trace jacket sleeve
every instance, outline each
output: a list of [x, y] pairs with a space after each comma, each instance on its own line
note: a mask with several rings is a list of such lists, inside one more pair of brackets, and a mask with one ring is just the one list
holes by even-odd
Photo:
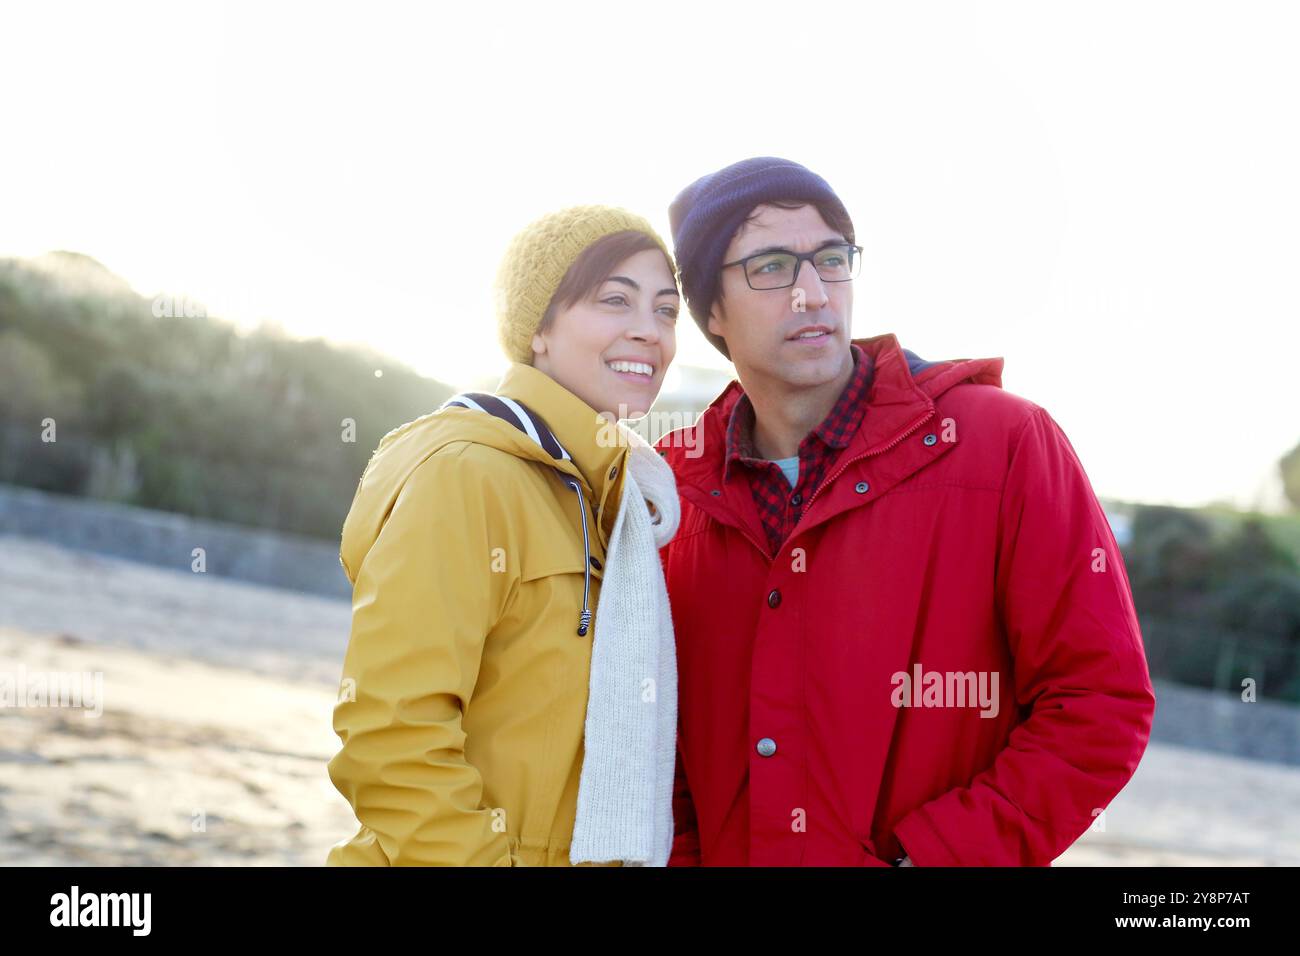
[[379, 534], [359, 568], [354, 588], [351, 634], [344, 664], [344, 685], [332, 724], [343, 744], [328, 766], [329, 778], [353, 807], [362, 829], [354, 838], [331, 849], [326, 865], [438, 865], [511, 866], [508, 838], [482, 801], [483, 782], [479, 771], [466, 760], [462, 714], [477, 680], [485, 638], [502, 613], [509, 588], [507, 573], [490, 573], [491, 533], [488, 505], [494, 478], [460, 455], [435, 455], [417, 467], [407, 480]]
[[1012, 657], [1016, 702], [1024, 716], [991, 766], [965, 786], [949, 791], [911, 811], [894, 826], [894, 833], [916, 866], [1047, 866], [1085, 832], [1132, 776], [1148, 742], [1155, 702], [1126, 570], [1104, 512], [1068, 439], [1046, 411], [1038, 407], [1022, 425], [1012, 447], [999, 513], [995, 596]]

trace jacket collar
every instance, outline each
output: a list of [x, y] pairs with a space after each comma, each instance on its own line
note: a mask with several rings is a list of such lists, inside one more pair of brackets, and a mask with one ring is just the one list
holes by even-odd
[[[872, 380], [866, 400], [867, 410], [846, 454], [885, 449], [904, 435], [915, 422], [934, 410], [934, 399], [952, 386], [966, 381], [1001, 386], [1002, 358], [960, 359], [928, 363], [900, 346], [894, 333], [885, 334], [853, 340], [872, 362]], [[674, 432], [663, 437], [657, 446], [668, 455], [679, 480], [714, 489], [723, 487], [727, 422], [745, 392], [740, 382], [734, 380], [713, 400], [691, 429], [696, 433], [687, 437]], [[683, 454], [680, 449], [701, 448], [700, 455]]]
[[610, 439], [613, 427], [590, 406], [549, 376], [529, 364], [512, 363], [497, 387], [497, 393], [521, 403], [545, 421], [555, 436], [571, 456], [581, 479], [585, 482], [596, 501], [603, 505], [621, 476], [621, 461], [627, 450], [626, 446]]
[[[849, 380], [826, 417], [799, 444], [797, 455], [801, 461], [806, 461], [812, 441], [819, 442], [828, 449], [838, 450], [847, 447], [856, 431], [865, 407], [865, 398], [871, 382], [871, 357], [854, 341], [850, 346], [854, 368]], [[754, 445], [753, 438], [755, 413], [749, 395], [742, 393], [734, 405], [726, 429], [726, 445], [723, 477], [724, 483], [740, 462], [759, 462], [761, 458]]]

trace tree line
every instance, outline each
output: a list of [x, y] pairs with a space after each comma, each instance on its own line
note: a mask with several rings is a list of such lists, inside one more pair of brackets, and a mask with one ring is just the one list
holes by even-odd
[[0, 259], [0, 481], [336, 540], [368, 457], [387, 430], [437, 408], [453, 389], [377, 354], [337, 347], [320, 340], [295, 340], [266, 325], [249, 333], [217, 318], [156, 315], [152, 305], [92, 259], [73, 253], [54, 253], [39, 262]]

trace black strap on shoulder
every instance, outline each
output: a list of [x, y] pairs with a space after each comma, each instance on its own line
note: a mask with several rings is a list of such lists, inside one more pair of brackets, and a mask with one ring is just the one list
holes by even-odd
[[456, 406], [479, 410], [507, 422], [537, 442], [554, 460], [572, 460], [571, 456], [558, 440], [542, 418], [519, 401], [488, 393], [468, 392], [458, 394], [448, 399], [441, 407]]

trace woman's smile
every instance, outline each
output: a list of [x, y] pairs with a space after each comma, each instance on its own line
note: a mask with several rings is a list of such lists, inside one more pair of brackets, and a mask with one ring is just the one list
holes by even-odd
[[641, 386], [653, 385], [655, 378], [655, 366], [647, 362], [621, 359], [607, 360], [604, 364], [609, 371], [621, 380]]

